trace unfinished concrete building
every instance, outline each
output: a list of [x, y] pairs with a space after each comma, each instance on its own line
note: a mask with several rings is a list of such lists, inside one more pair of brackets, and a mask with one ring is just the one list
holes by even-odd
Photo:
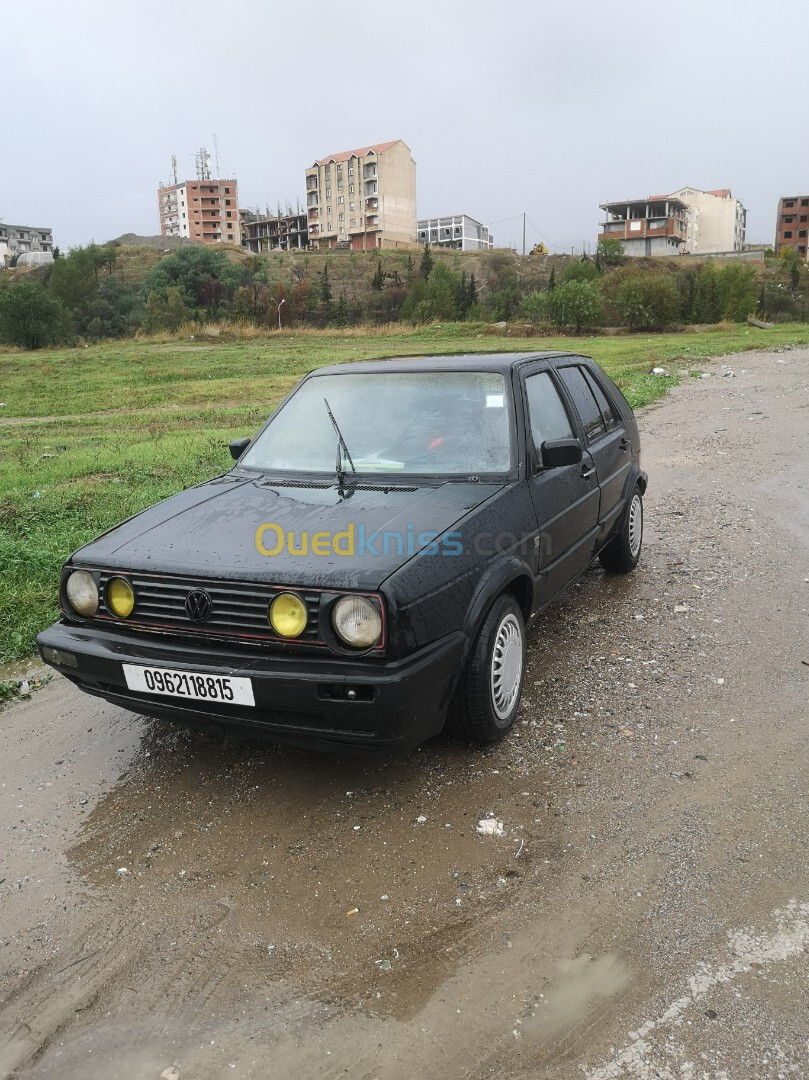
[[308, 247], [308, 223], [306, 211], [274, 215], [254, 213], [243, 209], [240, 213], [242, 246], [256, 254], [278, 250], [300, 250]]
[[624, 254], [628, 256], [644, 256], [675, 255], [680, 253], [686, 245], [688, 226], [688, 207], [683, 200], [673, 196], [656, 196], [641, 200], [623, 200], [599, 205], [606, 214], [606, 220], [601, 223], [601, 231], [597, 239], [617, 239], [621, 241]]

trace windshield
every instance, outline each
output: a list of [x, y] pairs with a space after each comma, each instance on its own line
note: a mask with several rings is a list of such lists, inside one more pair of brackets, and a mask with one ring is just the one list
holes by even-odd
[[[511, 468], [509, 413], [504, 376], [491, 372], [415, 372], [352, 373], [315, 376], [305, 381], [274, 417], [239, 463], [243, 467], [270, 470], [335, 473], [339, 441], [325, 402], [333, 414], [357, 472], [389, 471], [423, 475], [505, 473]], [[341, 458], [346, 475], [351, 476], [351, 467], [343, 450]]]

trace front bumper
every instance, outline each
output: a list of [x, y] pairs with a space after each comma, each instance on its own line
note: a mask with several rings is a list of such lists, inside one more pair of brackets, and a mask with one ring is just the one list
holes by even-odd
[[[39, 649], [58, 649], [75, 657], [76, 666], [67, 666], [42, 657], [81, 689], [137, 713], [198, 726], [244, 730], [255, 736], [319, 749], [390, 750], [406, 751], [438, 732], [443, 726], [449, 701], [465, 657], [467, 639], [460, 630], [400, 660], [362, 662], [329, 656], [261, 654], [218, 647], [216, 643], [198, 642], [58, 622], [37, 636]], [[252, 679], [255, 707], [185, 700], [129, 690], [124, 679], [122, 664], [127, 663]], [[358, 694], [354, 701], [342, 696], [350, 686]]]

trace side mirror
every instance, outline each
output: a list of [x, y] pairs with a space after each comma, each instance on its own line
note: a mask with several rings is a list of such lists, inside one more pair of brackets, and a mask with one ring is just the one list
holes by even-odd
[[542, 443], [540, 452], [541, 464], [544, 468], [556, 468], [578, 464], [583, 460], [583, 449], [578, 439], [561, 439], [563, 440], [546, 441]]
[[252, 440], [249, 438], [240, 438], [230, 441], [229, 446], [230, 454], [234, 460], [238, 461]]

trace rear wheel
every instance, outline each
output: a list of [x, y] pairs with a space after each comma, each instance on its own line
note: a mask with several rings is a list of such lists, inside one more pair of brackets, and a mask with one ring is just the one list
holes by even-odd
[[643, 504], [640, 490], [636, 487], [629, 502], [616, 535], [599, 555], [599, 559], [605, 570], [616, 573], [628, 573], [636, 567], [640, 557], [643, 539]]
[[509, 594], [502, 594], [493, 604], [478, 631], [450, 708], [447, 725], [452, 734], [484, 744], [496, 742], [512, 727], [518, 713], [523, 680], [525, 653], [525, 633], [522, 612], [515, 598]]

